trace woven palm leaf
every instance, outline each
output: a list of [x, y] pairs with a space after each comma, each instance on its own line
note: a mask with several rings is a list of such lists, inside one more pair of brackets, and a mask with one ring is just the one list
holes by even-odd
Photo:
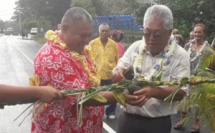
[[[194, 107], [198, 108], [198, 110], [197, 114], [193, 114], [193, 116], [189, 116], [189, 120], [191, 118], [197, 118], [201, 120], [203, 120], [206, 116], [207, 120], [207, 123], [206, 123], [210, 128], [211, 126], [212, 131], [215, 132], [215, 84], [213, 83], [202, 83], [204, 84], [194, 85], [196, 86], [191, 86], [189, 94], [179, 105], [179, 109], [185, 106], [187, 110]], [[197, 72], [195, 76], [196, 80], [200, 80], [203, 78], [207, 78], [211, 79], [215, 78], [215, 72], [210, 68], [214, 68], [215, 54], [215, 52], [209, 45], [205, 47], [205, 51], [201, 54], [203, 54], [199, 62]]]

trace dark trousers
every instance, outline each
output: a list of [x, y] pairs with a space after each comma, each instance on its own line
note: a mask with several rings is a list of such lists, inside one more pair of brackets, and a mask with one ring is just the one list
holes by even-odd
[[[116, 103], [108, 105], [107, 105], [105, 109], [105, 113], [107, 116], [111, 115], [115, 115], [116, 105]], [[101, 85], [100, 83], [101, 86], [110, 85], [112, 84], [112, 80], [110, 79], [108, 80], [101, 80]]]
[[155, 118], [150, 118], [137, 115], [130, 114], [123, 112], [122, 112], [119, 118], [119, 122], [118, 131], [117, 133], [170, 133], [171, 131], [171, 120], [170, 116], [167, 116]]

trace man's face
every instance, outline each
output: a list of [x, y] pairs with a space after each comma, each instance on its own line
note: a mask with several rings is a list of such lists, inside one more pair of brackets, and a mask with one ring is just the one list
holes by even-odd
[[66, 32], [66, 38], [65, 36], [66, 40], [65, 41], [68, 47], [72, 50], [80, 53], [84, 51], [83, 50], [85, 46], [86, 45], [90, 42], [92, 33], [92, 27], [90, 22], [83, 21], [79, 21], [81, 22], [78, 22], [75, 26], [71, 27], [70, 26]]
[[149, 50], [152, 55], [156, 55], [160, 53], [168, 43], [169, 38], [171, 33], [171, 30], [166, 30], [163, 26], [163, 21], [160, 19], [154, 19], [147, 21], [145, 25], [144, 26], [144, 36], [147, 49]]
[[176, 37], [176, 39], [178, 42], [179, 45], [181, 43], [181, 39], [178, 37]]
[[190, 35], [190, 39], [194, 39], [195, 36], [194, 32], [191, 32]]
[[107, 26], [101, 26], [100, 29], [99, 34], [100, 38], [105, 39], [107, 39], [109, 36], [109, 27]]
[[203, 40], [205, 36], [204, 29], [203, 27], [199, 26], [195, 27], [194, 28], [194, 32], [193, 30], [194, 34], [194, 38], [197, 40]]

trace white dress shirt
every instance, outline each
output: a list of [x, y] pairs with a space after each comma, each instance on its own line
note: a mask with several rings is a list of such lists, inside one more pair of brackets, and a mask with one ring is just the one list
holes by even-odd
[[[184, 50], [181, 46], [177, 45], [173, 54], [174, 55], [170, 57], [170, 62], [168, 65], [162, 66], [164, 67], [164, 71], [161, 77], [161, 81], [180, 81], [182, 77], [186, 77], [190, 78], [190, 62], [189, 57], [190, 59], [188, 52]], [[127, 103], [126, 108], [123, 109], [128, 113], [133, 114], [137, 114], [142, 116], [151, 117], [158, 117], [165, 116], [177, 113], [177, 101], [174, 101], [172, 105], [170, 107], [170, 103], [165, 101], [160, 100], [155, 98], [151, 98], [141, 107], [128, 105]], [[134, 63], [134, 58], [137, 54], [136, 53], [139, 49], [140, 44], [141, 45], [145, 45], [142, 41], [146, 42], [143, 40], [141, 40], [134, 42], [127, 50], [123, 56], [118, 62], [117, 66], [114, 69], [126, 66], [133, 65]], [[148, 74], [150, 68], [154, 66], [157, 60], [161, 58], [161, 56], [159, 55], [153, 57], [150, 53], [150, 52], [146, 50], [146, 55], [144, 61], [142, 65], [142, 74], [143, 76]], [[182, 88], [183, 91], [188, 92], [188, 86]]]

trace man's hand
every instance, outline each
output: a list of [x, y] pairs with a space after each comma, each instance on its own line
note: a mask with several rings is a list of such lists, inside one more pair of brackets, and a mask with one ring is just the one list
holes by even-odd
[[139, 90], [134, 92], [132, 95], [125, 93], [124, 95], [126, 102], [127, 103], [131, 105], [137, 106], [141, 106], [140, 107], [144, 105], [148, 99], [149, 99], [154, 96], [157, 93], [156, 90], [159, 89], [154, 87], [148, 86], [146, 87], [145, 87]]
[[134, 92], [133, 94], [139, 97], [147, 97], [145, 98], [149, 99], [155, 95], [156, 91], [157, 88], [149, 86], [148, 86], [146, 87], [145, 87], [139, 90]]
[[126, 77], [123, 76], [123, 73], [129, 68], [125, 67], [121, 67], [123, 68], [117, 68], [113, 70], [112, 75], [112, 79], [113, 83], [115, 83], [119, 82]]
[[140, 106], [140, 107], [145, 104], [145, 102], [149, 99], [144, 96], [132, 95], [128, 93], [124, 93], [124, 95], [126, 103], [127, 103], [134, 106]]
[[53, 100], [57, 100], [62, 98], [62, 96], [59, 90], [56, 89], [50, 86], [39, 86], [41, 87], [37, 88], [38, 95], [38, 99], [44, 102], [49, 103], [53, 101]]

